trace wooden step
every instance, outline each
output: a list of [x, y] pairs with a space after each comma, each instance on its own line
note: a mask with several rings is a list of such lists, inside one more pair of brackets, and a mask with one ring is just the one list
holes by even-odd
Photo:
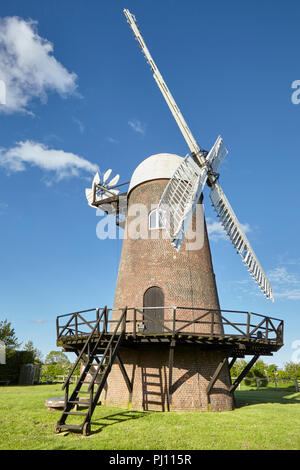
[[68, 403], [71, 404], [84, 405], [89, 405], [89, 400], [80, 401], [79, 397], [77, 400], [71, 400], [73, 401], [69, 400]]
[[83, 425], [76, 425], [65, 424], [57, 426], [62, 430], [62, 429], [73, 430], [79, 430], [81, 431], [83, 427]]

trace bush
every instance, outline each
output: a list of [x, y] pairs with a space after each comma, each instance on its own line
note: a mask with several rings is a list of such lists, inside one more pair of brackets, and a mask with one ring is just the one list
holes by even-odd
[[286, 362], [284, 369], [286, 377], [287, 378], [296, 379], [300, 379], [300, 363], [298, 363], [288, 362], [287, 364]]
[[[63, 376], [67, 377], [71, 371], [72, 365], [71, 363], [65, 364], [67, 363], [61, 363], [53, 364], [55, 363], [51, 364], [44, 364], [42, 365], [41, 376], [41, 382], [51, 383], [56, 381], [57, 376]], [[78, 376], [80, 372], [80, 366], [78, 366], [75, 370], [73, 374], [73, 376]]]
[[268, 385], [268, 379], [266, 378], [261, 378], [256, 377], [252, 378], [246, 378], [244, 379], [244, 383], [246, 386], [257, 387], [257, 381], [256, 381], [258, 378], [258, 383], [259, 387], [267, 387]]
[[267, 387], [268, 385], [268, 380], [267, 378], [263, 378], [259, 380], [259, 387]]
[[0, 381], [8, 381], [13, 384], [19, 383], [18, 382], [19, 377], [20, 373], [21, 365], [28, 363], [33, 363], [34, 359], [32, 353], [28, 351], [16, 351], [12, 349], [6, 348], [6, 364], [0, 366]]
[[252, 386], [256, 385], [255, 381], [253, 379], [249, 378], [245, 378], [244, 380], [244, 384], [247, 386]]

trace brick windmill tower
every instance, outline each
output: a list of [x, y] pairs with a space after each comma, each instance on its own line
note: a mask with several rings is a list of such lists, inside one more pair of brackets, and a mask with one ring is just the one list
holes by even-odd
[[[226, 232], [250, 273], [268, 299], [273, 300], [272, 289], [218, 181], [218, 168], [228, 152], [219, 136], [209, 152], [201, 149], [196, 142], [146, 46], [134, 17], [127, 9], [123, 11], [153, 72], [154, 77], [190, 149], [190, 154], [185, 157], [166, 153], [153, 155], [143, 160], [133, 172], [127, 192], [120, 195], [119, 174], [110, 180], [111, 169], [102, 175], [96, 174], [91, 188], [85, 190], [89, 205], [116, 215], [116, 223], [126, 229], [119, 268], [113, 308], [96, 308], [96, 319], [87, 319], [90, 310], [57, 317], [57, 344], [77, 354], [78, 358], [64, 386], [66, 392], [64, 413], [55, 428], [57, 433], [63, 429], [77, 429], [89, 434], [92, 413], [99, 402], [117, 406], [145, 410], [179, 410], [220, 411], [233, 409], [233, 392], [261, 354], [270, 355], [283, 345], [283, 321], [247, 312], [224, 311], [220, 309], [202, 203], [204, 185], [208, 184], [212, 204]], [[73, 415], [72, 406], [79, 403], [79, 393], [89, 393], [89, 407], [80, 426], [65, 423], [69, 414]], [[254, 355], [232, 385], [230, 377], [230, 369], [237, 358]], [[72, 375], [80, 360], [84, 363], [80, 378], [70, 396], [68, 390]], [[88, 390], [81, 390], [89, 376]], [[124, 200], [126, 205], [126, 219], [122, 207]], [[236, 321], [228, 317], [236, 313]]]
[[[172, 245], [159, 216], [158, 207], [162, 195], [178, 166], [184, 162], [183, 158], [176, 155], [166, 154], [157, 154], [149, 157], [138, 166], [132, 175], [128, 192], [127, 238], [124, 240], [118, 274], [112, 318], [118, 319], [120, 309], [126, 305], [130, 307], [134, 306], [139, 330], [143, 336], [138, 344], [126, 345], [120, 349], [119, 355], [130, 379], [132, 390], [128, 389], [118, 363], [114, 365], [108, 379], [108, 386], [104, 397], [107, 403], [124, 407], [130, 403], [135, 409], [158, 410], [192, 410], [206, 410], [208, 405], [206, 391], [209, 380], [224, 357], [221, 351], [208, 351], [196, 344], [187, 344], [185, 340], [170, 340], [169, 333], [172, 329], [174, 319], [176, 328], [180, 328], [204, 314], [206, 323], [201, 324], [194, 323], [181, 330], [185, 339], [185, 332], [208, 332], [210, 328], [211, 316], [207, 309], [218, 312], [220, 308], [203, 213], [201, 204], [194, 213], [186, 238], [181, 249], [177, 252]], [[230, 382], [228, 366], [226, 362], [218, 379], [216, 392], [211, 395], [211, 408], [217, 410], [232, 409], [231, 396], [229, 392]], [[222, 325], [216, 312], [214, 329], [214, 333], [223, 333]], [[135, 235], [136, 214], [136, 209], [142, 208], [139, 217], [139, 232]], [[129, 324], [133, 319], [134, 311], [129, 310], [127, 317]], [[170, 362], [172, 369], [172, 376], [170, 385]]]
[[[132, 175], [127, 194], [127, 214], [123, 246], [111, 319], [117, 321], [122, 308], [129, 307], [127, 314], [127, 334], [134, 316], [140, 333], [144, 335], [139, 343], [121, 345], [117, 360], [108, 377], [106, 390], [102, 397], [108, 404], [123, 406], [130, 404], [139, 409], [207, 410], [208, 405], [212, 410], [232, 410], [231, 383], [227, 358], [229, 354], [218, 344], [210, 347], [194, 342], [190, 344], [187, 340], [188, 333], [220, 335], [224, 333], [208, 238], [202, 206], [197, 205], [202, 199], [202, 191], [207, 182], [211, 190], [211, 200], [218, 213], [225, 214], [222, 221], [235, 245], [243, 252], [243, 259], [252, 258], [252, 270], [268, 298], [272, 298], [272, 290], [219, 184], [217, 170], [227, 153], [220, 136], [209, 152], [200, 149], [183, 118], [144, 41], [134, 16], [127, 10], [123, 11], [152, 70], [155, 79], [192, 153], [184, 158], [171, 154], [152, 155], [140, 163]], [[177, 329], [183, 336], [163, 341], [154, 339]], [[97, 195], [92, 204], [99, 206], [108, 201], [105, 193], [97, 205]], [[214, 380], [208, 397], [207, 388], [213, 376]]]

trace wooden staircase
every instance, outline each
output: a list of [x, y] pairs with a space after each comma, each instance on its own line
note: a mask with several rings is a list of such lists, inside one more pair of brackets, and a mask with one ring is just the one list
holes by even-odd
[[[104, 387], [121, 344], [125, 335], [127, 308], [123, 309], [121, 316], [113, 332], [107, 332], [107, 323], [102, 320], [107, 318], [106, 306], [101, 313], [92, 331], [86, 340], [69, 375], [62, 388], [65, 392], [65, 404], [64, 409], [60, 418], [56, 423], [54, 431], [56, 433], [66, 430], [82, 432], [86, 437], [91, 431], [91, 421], [92, 415], [99, 401], [100, 395]], [[81, 361], [83, 365], [80, 376], [72, 392], [69, 390], [72, 378], [75, 370]], [[80, 424], [75, 424], [66, 422], [69, 417], [80, 417]], [[78, 411], [79, 406], [88, 407], [87, 411]], [[100, 324], [105, 324], [101, 332], [100, 329]], [[88, 398], [83, 401], [83, 397]], [[88, 376], [91, 378], [87, 381]]]

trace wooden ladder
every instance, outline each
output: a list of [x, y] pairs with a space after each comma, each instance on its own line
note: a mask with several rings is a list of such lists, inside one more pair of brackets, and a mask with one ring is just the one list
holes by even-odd
[[[107, 332], [106, 325], [99, 334], [100, 323], [107, 315], [107, 308], [105, 307], [102, 312], [79, 354], [75, 363], [71, 371], [62, 388], [65, 392], [65, 404], [64, 409], [60, 418], [55, 425], [54, 432], [58, 433], [63, 430], [78, 431], [82, 433], [86, 436], [90, 434], [91, 430], [91, 418], [95, 408], [98, 403], [100, 395], [104, 387], [121, 344], [125, 335], [127, 307], [123, 310], [115, 329], [111, 334]], [[69, 394], [69, 388], [73, 374], [81, 360], [84, 364], [80, 376], [73, 391]], [[71, 424], [66, 422], [70, 416], [82, 417], [81, 424]], [[79, 405], [88, 406], [88, 410], [83, 412], [78, 411]], [[91, 378], [89, 382], [86, 381], [88, 374]], [[86, 395], [87, 399], [85, 401], [81, 395]], [[86, 386], [88, 389], [81, 389]]]

